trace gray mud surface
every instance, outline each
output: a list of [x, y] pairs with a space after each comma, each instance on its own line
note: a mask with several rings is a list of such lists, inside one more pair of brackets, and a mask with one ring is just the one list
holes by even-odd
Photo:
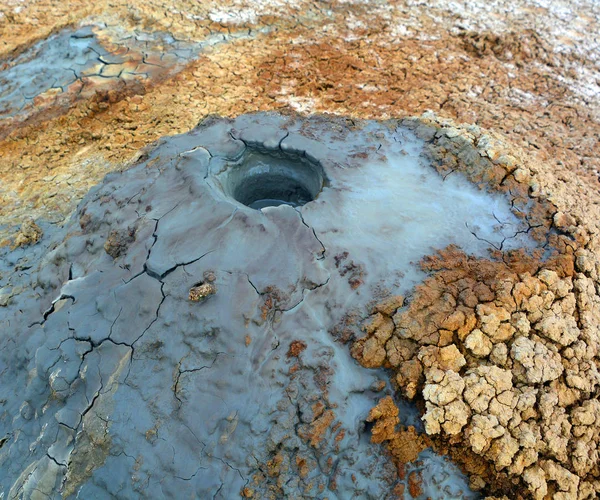
[[[187, 134], [162, 139], [126, 172], [110, 174], [84, 198], [72, 220], [63, 228], [39, 222], [46, 235], [31, 249], [4, 250], [0, 266], [0, 407], [0, 487], [6, 498], [68, 497], [87, 498], [233, 498], [251, 489], [255, 497], [350, 498], [385, 498], [401, 479], [378, 445], [372, 444], [365, 420], [370, 408], [393, 389], [381, 385], [384, 373], [359, 367], [335, 332], [349, 316], [356, 316], [355, 326], [369, 314], [374, 300], [409, 291], [424, 278], [415, 263], [434, 249], [455, 243], [471, 253], [484, 256], [490, 247], [525, 247], [531, 244], [505, 198], [479, 190], [457, 174], [441, 178], [423, 152], [424, 142], [399, 122], [353, 122], [325, 117], [301, 118], [258, 113], [230, 120], [211, 117]], [[262, 154], [265, 172], [284, 175], [289, 169], [278, 170], [278, 162], [306, 165], [324, 175], [320, 193], [306, 176], [295, 178], [315, 199], [297, 207], [287, 204], [255, 210], [231, 197], [231, 179], [240, 184], [239, 172], [249, 155]], [[460, 472], [445, 459], [426, 450], [414, 468], [423, 471], [423, 498], [474, 498]], [[416, 423], [417, 411], [403, 404], [403, 421]]]

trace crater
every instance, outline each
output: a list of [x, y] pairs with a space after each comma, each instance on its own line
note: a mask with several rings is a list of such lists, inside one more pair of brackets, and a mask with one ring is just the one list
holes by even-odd
[[278, 151], [270, 150], [262, 151], [250, 147], [238, 161], [227, 164], [225, 170], [218, 176], [221, 187], [225, 195], [246, 206], [258, 210], [268, 207], [287, 205], [294, 207], [302, 206], [316, 199], [326, 183], [326, 179], [322, 166], [318, 163], [297, 154], [288, 154]]

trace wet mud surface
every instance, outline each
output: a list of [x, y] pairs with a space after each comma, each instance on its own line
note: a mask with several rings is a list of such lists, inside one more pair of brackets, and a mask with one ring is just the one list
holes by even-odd
[[[59, 231], [46, 230], [48, 245], [40, 264], [17, 248], [5, 256], [15, 271], [4, 279], [3, 329], [13, 332], [2, 340], [12, 356], [3, 360], [6, 415], [18, 413], [17, 419], [5, 420], [2, 484], [11, 497], [31, 496], [35, 490], [51, 496], [144, 495], [191, 495], [230, 498], [236, 495], [382, 498], [398, 487], [421, 491], [424, 497], [474, 498], [463, 475], [443, 457], [419, 454], [428, 443], [413, 449], [411, 463], [402, 474], [371, 439], [366, 417], [382, 396], [393, 393], [385, 372], [361, 369], [334, 332], [350, 312], [366, 318], [375, 297], [386, 298], [394, 310], [402, 305], [393, 292], [410, 290], [423, 276], [413, 263], [429, 252], [432, 244], [457, 244], [483, 257], [493, 240], [514, 247], [534, 246], [505, 198], [478, 190], [459, 174], [444, 181], [432, 166], [423, 141], [402, 123], [351, 122], [317, 117], [312, 119], [263, 114], [205, 121], [191, 133], [162, 140], [138, 165], [120, 174], [111, 174], [85, 198], [72, 221]], [[258, 153], [263, 171], [266, 164], [293, 183], [319, 180], [313, 200], [298, 208], [286, 204], [255, 209], [238, 202], [227, 187], [252, 177]], [[404, 406], [403, 422], [418, 419], [417, 409]], [[398, 213], [395, 219], [385, 219], [384, 213]]]

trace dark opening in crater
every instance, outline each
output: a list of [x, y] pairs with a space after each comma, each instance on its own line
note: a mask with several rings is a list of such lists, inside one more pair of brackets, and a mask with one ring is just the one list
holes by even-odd
[[260, 151], [256, 149], [250, 148], [237, 162], [229, 164], [228, 168], [219, 176], [224, 192], [240, 203], [257, 210], [267, 207], [285, 204], [295, 207], [303, 205], [315, 199], [323, 188], [325, 177], [321, 165], [297, 154], [292, 155], [277, 151]]

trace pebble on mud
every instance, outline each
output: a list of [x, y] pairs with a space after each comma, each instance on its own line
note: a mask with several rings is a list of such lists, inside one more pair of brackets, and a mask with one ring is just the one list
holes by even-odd
[[191, 288], [189, 292], [189, 300], [194, 302], [198, 302], [203, 300], [212, 295], [216, 294], [217, 290], [216, 286], [212, 283], [205, 283], [197, 285]]
[[32, 220], [25, 220], [22, 225], [20, 229], [15, 238], [12, 246], [12, 250], [20, 247], [24, 247], [35, 244], [42, 238], [43, 232], [41, 228]]

